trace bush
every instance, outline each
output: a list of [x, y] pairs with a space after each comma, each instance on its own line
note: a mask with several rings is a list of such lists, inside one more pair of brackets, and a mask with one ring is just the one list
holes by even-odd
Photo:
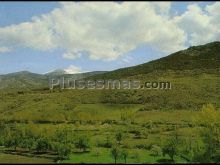
[[4, 145], [4, 141], [3, 138], [0, 138], [0, 146], [3, 146]]
[[145, 144], [137, 144], [135, 147], [135, 148], [140, 149], [145, 149], [147, 150], [151, 147]]
[[110, 148], [112, 147], [112, 144], [108, 139], [104, 142], [97, 141], [97, 147]]
[[5, 140], [4, 145], [9, 148], [12, 147], [13, 147], [16, 152], [16, 150], [17, 146], [18, 148], [19, 143], [19, 139], [16, 137], [9, 137]]
[[60, 143], [57, 147], [57, 152], [60, 159], [69, 159], [70, 153], [71, 155], [71, 146]]
[[81, 136], [77, 138], [74, 144], [75, 144], [75, 147], [83, 151], [83, 152], [86, 151], [87, 148], [89, 148], [89, 141], [88, 137], [84, 136]]
[[33, 148], [34, 143], [34, 139], [28, 138], [30, 139], [25, 139], [21, 140], [20, 144], [18, 145], [22, 148], [26, 148], [30, 150], [29, 151]]
[[41, 152], [46, 152], [49, 148], [50, 150], [51, 146], [48, 140], [49, 139], [43, 138], [39, 138], [36, 142], [36, 149], [38, 153]]
[[155, 145], [152, 145], [151, 150], [150, 151], [152, 156], [161, 156], [162, 154], [162, 150], [159, 146]]

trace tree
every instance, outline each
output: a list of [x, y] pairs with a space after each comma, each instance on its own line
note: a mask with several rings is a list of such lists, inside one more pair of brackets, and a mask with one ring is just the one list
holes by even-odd
[[179, 148], [180, 140], [177, 134], [177, 132], [175, 132], [175, 135], [174, 135], [169, 139], [167, 143], [163, 148], [162, 150], [163, 154], [163, 155], [167, 155], [165, 154], [169, 155], [169, 156], [174, 163], [174, 157], [178, 155], [179, 153]]
[[122, 134], [123, 133], [119, 132], [115, 134], [117, 135], [115, 136], [118, 143], [120, 144], [122, 140]]
[[17, 137], [13, 136], [14, 137], [7, 137], [7, 138], [4, 143], [5, 146], [8, 147], [14, 147], [15, 152], [19, 144], [19, 139]]
[[111, 151], [111, 155], [112, 155], [115, 161], [115, 165], [117, 162], [117, 160], [119, 156], [120, 152], [119, 148], [116, 146], [114, 146]]
[[4, 141], [2, 137], [0, 137], [0, 146], [3, 146], [4, 145]]
[[75, 147], [83, 151], [83, 152], [86, 151], [87, 148], [89, 148], [89, 141], [88, 137], [84, 136], [81, 136], [77, 138], [75, 142]]
[[124, 160], [124, 161], [126, 165], [127, 161], [128, 153], [126, 149], [124, 149], [121, 151], [121, 155]]
[[71, 131], [67, 129], [69, 128], [65, 127], [61, 129], [57, 129], [55, 132], [55, 140], [58, 142], [62, 143], [67, 144], [68, 140], [68, 133]]
[[205, 147], [205, 150], [203, 154], [200, 154], [199, 157], [197, 153], [197, 156], [196, 154], [197, 160], [207, 162], [219, 162], [220, 158], [219, 154], [220, 152], [220, 126], [219, 128], [220, 122], [220, 112], [216, 110], [212, 104], [208, 104], [208, 105], [202, 107], [201, 115], [198, 118], [198, 123], [202, 123], [204, 127], [200, 134]]
[[60, 159], [69, 159], [70, 153], [71, 155], [71, 146], [65, 144], [59, 143], [57, 147], [57, 152]]
[[45, 152], [50, 148], [50, 144], [48, 140], [49, 139], [43, 138], [39, 138], [36, 142], [36, 149], [38, 153], [41, 151]]
[[25, 148], [26, 148], [30, 151], [32, 148], [34, 144], [34, 139], [30, 138], [25, 138], [27, 139], [23, 139], [21, 142], [20, 147]]
[[107, 135], [106, 140], [105, 147], [110, 148], [112, 147], [112, 143], [111, 143], [109, 135], [108, 137]]

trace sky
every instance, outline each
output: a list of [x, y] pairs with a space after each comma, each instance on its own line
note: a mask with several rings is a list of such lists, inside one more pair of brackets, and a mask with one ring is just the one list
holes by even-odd
[[214, 41], [220, 41], [220, 2], [119, 2], [20, 2], [6, 2], [0, 2], [0, 74], [4, 74], [26, 70], [31, 72], [43, 74], [58, 69], [63, 69], [70, 73], [76, 73], [92, 71], [108, 71], [136, 65], [160, 58], [193, 45], [199, 45]]

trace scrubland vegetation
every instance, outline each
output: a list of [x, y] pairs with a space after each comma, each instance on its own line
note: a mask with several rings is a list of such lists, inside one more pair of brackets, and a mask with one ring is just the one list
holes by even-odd
[[213, 105], [209, 104], [205, 106], [200, 110], [196, 111], [188, 111], [184, 110], [176, 111], [140, 111], [144, 106], [139, 104], [132, 105], [120, 104], [116, 105], [94, 104], [83, 104], [78, 106], [77, 113], [78, 117], [73, 120], [68, 119], [55, 121], [24, 120], [16, 121], [8, 120], [8, 123], [2, 121], [0, 125], [0, 139], [1, 153], [8, 154], [20, 155], [26, 158], [30, 157], [34, 158], [40, 162], [38, 159], [50, 160], [54, 162], [77, 163], [147, 163], [172, 162], [219, 162], [220, 142], [220, 133], [219, 126], [220, 116], [219, 111]]
[[[219, 108], [220, 78], [218, 74], [200, 74], [196, 76], [185, 75], [181, 77], [171, 72], [168, 72], [160, 75], [160, 80], [166, 79], [172, 82], [172, 90], [62, 90], [56, 89], [53, 91], [48, 90], [34, 91], [11, 91], [1, 90], [0, 97], [1, 102], [0, 107], [0, 144], [1, 148], [0, 159], [1, 162], [10, 162], [14, 160], [18, 162], [24, 161], [41, 162], [80, 163], [148, 163], [173, 162], [179, 163], [202, 162], [220, 162], [219, 158], [220, 152], [220, 136], [219, 123], [220, 119]], [[10, 160], [8, 154], [16, 157]], [[146, 76], [140, 76], [144, 80]]]

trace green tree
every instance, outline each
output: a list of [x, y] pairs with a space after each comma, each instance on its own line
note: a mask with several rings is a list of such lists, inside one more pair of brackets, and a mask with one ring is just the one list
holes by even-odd
[[71, 153], [71, 146], [66, 144], [59, 143], [57, 147], [57, 152], [60, 159], [69, 159], [69, 157]]
[[18, 145], [19, 147], [19, 139], [17, 137], [13, 136], [14, 137], [7, 137], [5, 140], [4, 144], [5, 146], [11, 148], [9, 147], [13, 147], [16, 152]]
[[126, 165], [127, 161], [128, 153], [126, 149], [124, 149], [121, 151], [121, 155]]
[[111, 150], [111, 154], [114, 159], [116, 165], [117, 161], [118, 157], [119, 159], [120, 152], [119, 148], [117, 146], [113, 146], [113, 148]]
[[89, 140], [87, 136], [80, 136], [76, 139], [75, 143], [75, 147], [83, 151], [83, 152], [86, 151], [87, 148], [89, 148]]
[[198, 118], [198, 124], [201, 123], [202, 123], [204, 127], [203, 128], [200, 134], [205, 147], [205, 149], [204, 153], [199, 155], [197, 153], [195, 156], [196, 161], [211, 162], [219, 162], [220, 158], [219, 154], [220, 152], [220, 112], [216, 110], [212, 104], [208, 104], [208, 105], [202, 107], [201, 115]]
[[120, 144], [121, 144], [121, 143], [123, 136], [121, 132], [117, 132], [119, 133], [116, 133], [115, 137], [117, 142]]
[[41, 152], [45, 152], [50, 148], [50, 144], [48, 140], [49, 139], [43, 138], [39, 138], [36, 142], [36, 149], [38, 153]]
[[26, 138], [22, 140], [20, 144], [20, 147], [25, 148], [27, 148], [29, 151], [33, 148], [34, 144], [34, 139], [30, 138]]
[[164, 156], [167, 154], [171, 159], [174, 163], [174, 157], [178, 155], [179, 155], [179, 147], [181, 142], [179, 137], [176, 131], [175, 134], [168, 140], [166, 145], [163, 147], [162, 151]]

